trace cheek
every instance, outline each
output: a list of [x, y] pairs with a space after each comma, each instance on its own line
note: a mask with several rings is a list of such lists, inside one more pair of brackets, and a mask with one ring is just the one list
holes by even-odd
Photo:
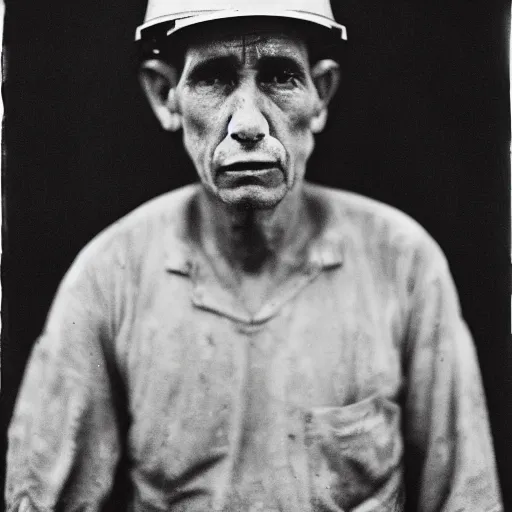
[[210, 113], [208, 107], [200, 104], [194, 105], [187, 105], [182, 110], [182, 121], [184, 134], [187, 139], [203, 139], [208, 132]]
[[302, 160], [310, 155], [313, 148], [313, 134], [311, 130], [311, 121], [314, 114], [313, 105], [309, 102], [303, 102], [295, 105], [287, 104], [283, 110], [286, 114], [285, 121], [283, 128], [286, 133], [283, 133], [288, 151], [293, 154], [292, 157], [298, 160]]
[[178, 100], [184, 124], [195, 136], [204, 137], [212, 134], [212, 128], [218, 123], [219, 113], [222, 109], [223, 103], [223, 96], [219, 93], [200, 93], [202, 92], [187, 88], [178, 95]]
[[310, 94], [306, 93], [302, 94], [291, 93], [274, 98], [274, 102], [279, 109], [287, 131], [292, 135], [296, 137], [304, 136], [311, 131], [310, 128], [311, 120], [314, 114], [314, 102]]
[[218, 116], [219, 109], [211, 102], [194, 101], [191, 99], [182, 106], [182, 120], [183, 138], [184, 144], [191, 158], [197, 166], [202, 167], [205, 155], [212, 151], [216, 144], [219, 133], [221, 133]]

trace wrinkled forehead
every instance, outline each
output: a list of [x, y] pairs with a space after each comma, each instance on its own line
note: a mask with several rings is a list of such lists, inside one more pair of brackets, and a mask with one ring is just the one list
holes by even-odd
[[205, 27], [201, 32], [197, 31], [187, 37], [185, 55], [185, 61], [200, 60], [226, 56], [236, 56], [241, 62], [248, 63], [255, 62], [263, 57], [285, 57], [308, 62], [308, 51], [306, 39], [299, 29], [288, 23], [270, 19], [268, 20], [229, 20], [229, 22], [216, 24], [213, 26]]

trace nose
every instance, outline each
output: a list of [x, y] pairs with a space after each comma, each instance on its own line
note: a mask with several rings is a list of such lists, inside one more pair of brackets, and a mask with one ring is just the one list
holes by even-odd
[[231, 118], [228, 125], [228, 135], [233, 139], [243, 145], [253, 145], [264, 139], [269, 133], [269, 126], [267, 121], [262, 112], [258, 98], [258, 93], [253, 86], [249, 85], [241, 88], [233, 99], [233, 109]]

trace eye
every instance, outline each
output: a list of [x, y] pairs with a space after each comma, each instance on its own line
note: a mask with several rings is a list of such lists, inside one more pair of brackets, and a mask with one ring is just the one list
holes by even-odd
[[291, 89], [297, 87], [303, 80], [304, 75], [300, 68], [294, 62], [289, 59], [273, 58], [263, 64], [260, 69], [259, 76], [260, 82], [266, 86], [282, 89]]
[[190, 77], [189, 82], [196, 87], [221, 87], [232, 86], [236, 83], [237, 76], [236, 72], [232, 68], [221, 63], [213, 63], [201, 66], [194, 70]]
[[284, 86], [289, 87], [295, 87], [298, 83], [300, 79], [300, 74], [294, 70], [290, 68], [284, 68], [275, 66], [271, 68], [262, 70], [260, 73], [260, 78], [261, 82], [267, 85], [282, 87]]
[[229, 75], [225, 74], [218, 75], [220, 74], [209, 73], [204, 75], [197, 78], [196, 83], [199, 86], [222, 86], [226, 85], [226, 86], [234, 84], [234, 78]]

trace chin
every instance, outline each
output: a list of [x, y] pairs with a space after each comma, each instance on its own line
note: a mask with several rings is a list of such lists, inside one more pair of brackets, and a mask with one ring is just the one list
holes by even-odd
[[249, 209], [271, 209], [276, 207], [282, 200], [288, 191], [284, 183], [281, 187], [268, 188], [260, 186], [252, 185], [227, 189], [218, 189], [217, 194], [221, 201], [232, 206], [237, 206]]

